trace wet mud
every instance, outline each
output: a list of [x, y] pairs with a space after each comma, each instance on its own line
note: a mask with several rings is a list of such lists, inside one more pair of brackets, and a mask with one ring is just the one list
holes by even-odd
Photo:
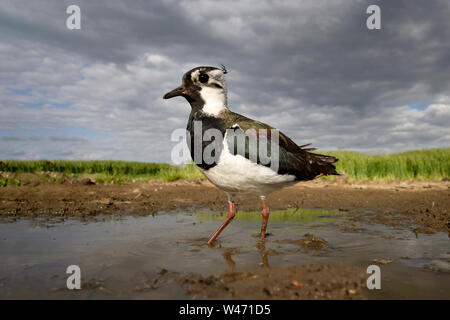
[[[302, 184], [273, 193], [268, 199], [271, 210], [266, 241], [261, 242], [258, 237], [261, 221], [260, 204], [258, 199], [243, 198], [238, 200], [236, 217], [212, 246], [206, 244], [209, 237], [226, 218], [226, 196], [205, 181], [179, 181], [170, 183], [155, 182], [117, 185], [89, 184], [48, 184], [36, 186], [8, 186], [0, 189], [0, 299], [50, 299], [325, 299], [450, 299], [450, 249], [448, 236], [450, 199], [450, 184], [446, 182], [425, 182], [380, 184], [366, 183], [352, 184], [322, 181]], [[82, 290], [68, 290], [66, 268], [70, 265], [79, 265], [82, 271]], [[381, 290], [368, 290], [366, 282], [368, 277], [367, 268], [377, 264], [381, 270]]]
[[[166, 183], [155, 181], [148, 183], [120, 184], [97, 184], [89, 179], [89, 183], [61, 184], [52, 183], [35, 186], [8, 186], [0, 189], [0, 216], [12, 218], [27, 216], [49, 215], [63, 219], [74, 216], [85, 218], [94, 217], [100, 214], [126, 214], [149, 215], [164, 211], [208, 209], [215, 211], [224, 211], [228, 209], [225, 194], [206, 181], [178, 181]], [[450, 181], [426, 182], [402, 182], [380, 183], [360, 182], [352, 184], [336, 181], [317, 180], [298, 184], [273, 193], [268, 198], [268, 204], [272, 210], [281, 210], [293, 208], [313, 208], [336, 209], [352, 215], [354, 211], [353, 219], [392, 225], [413, 225], [417, 233], [429, 233], [450, 230]], [[259, 199], [242, 197], [237, 201], [237, 209], [247, 211], [260, 211], [261, 205]], [[365, 215], [361, 215], [361, 209], [369, 209]]]

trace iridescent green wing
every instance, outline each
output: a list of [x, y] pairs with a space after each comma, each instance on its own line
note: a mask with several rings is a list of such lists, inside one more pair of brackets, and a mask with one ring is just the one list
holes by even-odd
[[[299, 146], [283, 133], [272, 127], [264, 123], [250, 119], [244, 116], [231, 112], [227, 116], [225, 122], [228, 129], [227, 142], [230, 152], [234, 154], [238, 154], [252, 161], [273, 168], [277, 168], [278, 174], [286, 174], [295, 175], [297, 180], [309, 180], [321, 174], [337, 174], [334, 167], [331, 163], [336, 162], [337, 158], [317, 154], [309, 153], [315, 148], [303, 148], [308, 145]], [[256, 157], [255, 154], [255, 149], [250, 147], [250, 142], [256, 144]], [[267, 156], [273, 161], [278, 159], [276, 166], [273, 162], [268, 162]], [[242, 141], [245, 141], [245, 147], [242, 146]], [[262, 147], [262, 157], [260, 152]], [[278, 135], [278, 140], [275, 136]]]

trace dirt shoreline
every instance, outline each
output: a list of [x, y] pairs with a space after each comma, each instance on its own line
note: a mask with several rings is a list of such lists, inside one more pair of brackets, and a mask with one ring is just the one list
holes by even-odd
[[[182, 181], [168, 182], [152, 181], [148, 183], [108, 184], [97, 184], [88, 179], [67, 184], [49, 183], [36, 186], [9, 186], [0, 188], [0, 217], [16, 218], [25, 217], [34, 217], [44, 215], [61, 218], [79, 217], [83, 219], [89, 219], [101, 214], [126, 214], [147, 215], [176, 210], [197, 210], [227, 211], [226, 195], [207, 181]], [[269, 204], [272, 211], [294, 208], [312, 208], [337, 209], [350, 215], [356, 220], [361, 219], [370, 222], [394, 225], [410, 226], [419, 232], [430, 233], [438, 231], [449, 232], [450, 208], [450, 181], [419, 181], [382, 183], [364, 182], [349, 183], [337, 181], [316, 180], [295, 185], [275, 192], [268, 197]], [[258, 211], [262, 209], [259, 199], [242, 197], [237, 202], [237, 210], [250, 211]], [[360, 209], [370, 209], [366, 215], [360, 215]]]
[[177, 282], [184, 287], [187, 293], [193, 295], [194, 299], [239, 299], [244, 297], [248, 299], [299, 299], [304, 300], [331, 299], [335, 300], [366, 299], [364, 292], [364, 283], [367, 276], [362, 268], [338, 265], [308, 265], [292, 268], [265, 268], [255, 269], [243, 272], [234, 272], [208, 276], [190, 275], [178, 277]]
[[[57, 222], [69, 219], [93, 220], [104, 219], [106, 215], [150, 215], [172, 211], [183, 211], [206, 210], [216, 212], [226, 212], [227, 206], [225, 194], [206, 181], [187, 181], [114, 184], [100, 184], [88, 179], [80, 181], [19, 186], [7, 186], [0, 189], [0, 220], [7, 222], [25, 218], [42, 218]], [[450, 181], [417, 181], [382, 183], [315, 180], [280, 190], [270, 195], [268, 201], [272, 211], [296, 208], [315, 208], [339, 210], [346, 218], [347, 223], [338, 227], [344, 232], [370, 232], [363, 228], [357, 229], [358, 222], [365, 224], [382, 224], [402, 229], [408, 229], [417, 234], [424, 233], [449, 232], [450, 206]], [[365, 287], [366, 271], [360, 265], [326, 264], [306, 265], [284, 268], [263, 267], [235, 271], [233, 261], [226, 248], [222, 248], [220, 244], [210, 249], [222, 251], [230, 267], [230, 272], [212, 274], [196, 273], [181, 274], [165, 271], [137, 287], [130, 295], [140, 294], [140, 298], [153, 298], [155, 293], [168, 286], [174, 290], [181, 290], [192, 299], [361, 299], [372, 298]], [[288, 240], [310, 250], [313, 257], [324, 245], [326, 240], [306, 234], [304, 239]], [[258, 198], [239, 198], [236, 209], [244, 211], [261, 211], [261, 204]], [[100, 283], [91, 287], [87, 286], [84, 294], [99, 294], [104, 298], [110, 298], [109, 284]], [[261, 247], [261, 254], [266, 257], [271, 251]], [[67, 291], [56, 292], [64, 298]]]

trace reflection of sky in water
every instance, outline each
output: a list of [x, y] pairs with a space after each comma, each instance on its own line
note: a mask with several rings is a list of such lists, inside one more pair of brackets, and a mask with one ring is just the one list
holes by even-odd
[[[366, 268], [376, 259], [395, 259], [391, 264], [381, 266], [386, 291], [373, 293], [375, 298], [398, 298], [404, 295], [427, 298], [450, 291], [450, 281], [442, 281], [448, 274], [423, 270], [428, 266], [449, 271], [448, 241], [447, 234], [421, 235], [417, 239], [411, 230], [398, 230], [380, 225], [366, 225], [359, 222], [352, 227], [368, 229], [363, 232], [343, 232], [338, 226], [351, 223], [336, 211], [320, 210], [292, 210], [272, 211], [267, 232], [271, 233], [264, 246], [258, 246], [258, 236], [261, 224], [261, 212], [237, 212], [237, 218], [224, 231], [213, 248], [207, 247], [206, 242], [224, 219], [226, 215], [208, 212], [184, 213], [168, 213], [145, 217], [96, 217], [106, 221], [94, 222], [82, 222], [78, 220], [68, 220], [62, 223], [47, 223], [39, 219], [0, 224], [0, 298], [24, 297], [35, 298], [49, 297], [70, 298], [72, 293], [51, 290], [65, 285], [67, 265], [75, 264], [81, 266], [83, 279], [105, 279], [105, 286], [116, 294], [107, 296], [82, 290], [76, 297], [92, 298], [103, 297], [187, 298], [177, 284], [141, 296], [133, 290], [140, 281], [156, 276], [163, 267], [170, 272], [211, 274], [230, 271], [231, 266], [238, 271], [266, 266], [275, 267], [287, 267], [305, 264], [326, 263], [342, 263]], [[303, 249], [298, 243], [308, 233], [326, 240], [327, 249], [319, 251]]]

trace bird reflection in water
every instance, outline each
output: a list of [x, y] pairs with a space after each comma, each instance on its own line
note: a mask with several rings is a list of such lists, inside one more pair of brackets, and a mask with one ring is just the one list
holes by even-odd
[[[256, 247], [259, 251], [261, 255], [261, 261], [259, 264], [261, 268], [268, 268], [270, 267], [268, 258], [269, 252], [270, 251], [266, 250], [265, 241], [259, 241], [256, 245]], [[232, 256], [238, 252], [235, 249], [227, 248], [223, 251], [222, 255], [224, 258], [230, 270], [230, 272], [235, 272], [236, 267], [236, 263], [233, 259]]]

